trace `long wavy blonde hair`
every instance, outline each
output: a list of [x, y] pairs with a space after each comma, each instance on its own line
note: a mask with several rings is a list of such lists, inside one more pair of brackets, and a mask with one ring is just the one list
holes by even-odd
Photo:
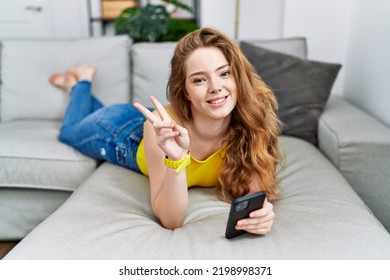
[[226, 152], [224, 156], [224, 164], [220, 172], [217, 186], [219, 198], [228, 201], [249, 193], [249, 185], [254, 177], [260, 181], [255, 186], [266, 192], [268, 200], [272, 201], [276, 199], [279, 183], [277, 167], [281, 160], [279, 146], [280, 123], [276, 115], [278, 104], [272, 90], [267, 86], [241, 51], [237, 44], [224, 34], [212, 28], [201, 28], [185, 36], [178, 42], [171, 60], [171, 72], [167, 86], [167, 97], [171, 104], [173, 110], [183, 122], [191, 122], [192, 116], [190, 101], [186, 97], [185, 78], [186, 80], [184, 64], [188, 56], [196, 49], [202, 47], [216, 47], [221, 50], [231, 67], [232, 74], [235, 78], [237, 83], [237, 104], [232, 113], [230, 126], [224, 141]]

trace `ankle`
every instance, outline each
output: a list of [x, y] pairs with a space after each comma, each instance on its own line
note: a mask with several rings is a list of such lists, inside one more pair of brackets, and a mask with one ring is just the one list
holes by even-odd
[[75, 67], [70, 69], [69, 72], [75, 75], [78, 81], [92, 81], [94, 77], [96, 74], [96, 68], [91, 66], [78, 66], [80, 67]]

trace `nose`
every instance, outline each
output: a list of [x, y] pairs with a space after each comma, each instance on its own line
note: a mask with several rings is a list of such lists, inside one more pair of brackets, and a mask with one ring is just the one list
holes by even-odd
[[222, 85], [220, 80], [216, 78], [212, 79], [210, 79], [209, 88], [209, 93], [217, 93], [222, 91]]

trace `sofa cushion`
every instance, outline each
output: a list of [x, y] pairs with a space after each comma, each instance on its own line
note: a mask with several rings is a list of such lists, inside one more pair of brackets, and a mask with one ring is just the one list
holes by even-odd
[[159, 43], [137, 43], [133, 45], [132, 54], [132, 95], [133, 97], [132, 102], [138, 102], [146, 106], [153, 106], [148, 96], [155, 96], [158, 100], [164, 104], [168, 103], [166, 95], [166, 89], [170, 71], [170, 61], [177, 43], [175, 42], [163, 42]]
[[71, 147], [58, 141], [59, 130], [61, 123], [53, 121], [48, 121], [20, 120], [22, 121], [0, 122], [0, 137], [1, 141], [0, 150], [0, 188], [21, 188], [44, 189], [72, 191], [82, 183], [96, 168], [96, 161], [88, 157], [83, 155]]
[[106, 104], [130, 102], [129, 70], [130, 66], [129, 57], [131, 42], [128, 36], [115, 36], [111, 37], [101, 37], [78, 39], [7, 40], [2, 41], [1, 66], [0, 70], [2, 83], [1, 88], [1, 121], [27, 118], [34, 119], [62, 119], [68, 101], [69, 95], [50, 85], [48, 81], [49, 75], [55, 72], [63, 72], [74, 66], [87, 65], [96, 66], [98, 70], [93, 87], [93, 93]]
[[284, 125], [282, 128], [282, 134], [301, 138], [317, 146], [317, 133], [318, 121], [328, 99], [330, 92], [341, 66], [342, 65], [302, 59], [295, 56], [288, 55], [256, 46], [246, 42], [241, 42], [241, 48], [262, 78], [274, 91], [279, 103], [279, 108], [278, 115]]
[[276, 215], [272, 231], [265, 236], [244, 235], [231, 240], [226, 239], [224, 235], [230, 204], [218, 200], [215, 188], [189, 188], [189, 207], [184, 226], [173, 231], [162, 228], [151, 211], [149, 182], [145, 176], [106, 162], [84, 183], [71, 196], [56, 212], [36, 228], [7, 255], [5, 259], [195, 259], [376, 259], [390, 259], [390, 240], [389, 235], [331, 163], [312, 145], [300, 139], [289, 137], [282, 138], [286, 156], [286, 164], [282, 176], [280, 199], [273, 205]]
[[0, 187], [0, 240], [21, 240], [33, 229], [50, 215], [71, 195], [72, 191], [44, 189], [37, 189], [18, 187]]

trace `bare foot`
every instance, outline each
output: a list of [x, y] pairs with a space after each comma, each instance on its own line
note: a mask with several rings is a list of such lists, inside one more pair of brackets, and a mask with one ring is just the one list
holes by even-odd
[[96, 74], [96, 68], [91, 66], [80, 66], [69, 69], [69, 73], [70, 73], [74, 74], [77, 78], [78, 81], [82, 81], [84, 80], [88, 81], [92, 81], [92, 80]]
[[71, 88], [75, 85], [77, 84], [77, 78], [74, 74], [70, 73], [54, 73], [56, 74], [52, 74], [49, 78], [49, 82], [53, 85], [62, 89], [68, 92], [70, 92]]

